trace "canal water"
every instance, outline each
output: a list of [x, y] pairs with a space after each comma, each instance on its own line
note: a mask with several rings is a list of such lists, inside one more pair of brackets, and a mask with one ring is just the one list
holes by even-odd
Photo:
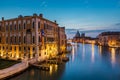
[[51, 65], [52, 69], [53, 70], [47, 71], [42, 71], [38, 69], [34, 68], [30, 68], [21, 74], [14, 77], [8, 80], [120, 80], [120, 49], [112, 48], [106, 48], [101, 46], [97, 46], [93, 44], [79, 44], [72, 47], [72, 52], [66, 55], [70, 58], [70, 61], [65, 64], [59, 65]]

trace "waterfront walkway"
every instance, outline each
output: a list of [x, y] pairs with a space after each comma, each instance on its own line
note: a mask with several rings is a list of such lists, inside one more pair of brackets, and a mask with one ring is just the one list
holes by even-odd
[[28, 66], [29, 66], [27, 62], [23, 62], [19, 63], [15, 65], [14, 65], [11, 67], [1, 70], [0, 71], [0, 80], [11, 76], [24, 70], [28, 68]]
[[[0, 70], [0, 80], [2, 80], [9, 77], [21, 72], [22, 71], [23, 71], [29, 67], [29, 64], [32, 64], [38, 61], [37, 60], [36, 58], [32, 58], [34, 59], [24, 60], [20, 63], [17, 64], [5, 69]], [[39, 61], [42, 61], [46, 59], [46, 57], [41, 57], [40, 56]]]

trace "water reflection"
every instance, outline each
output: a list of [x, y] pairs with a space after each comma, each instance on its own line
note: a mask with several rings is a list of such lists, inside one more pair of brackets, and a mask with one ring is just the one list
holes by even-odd
[[58, 69], [58, 65], [54, 64], [56, 65], [50, 65], [50, 71], [49, 72], [51, 76], [55, 71], [56, 73]]
[[112, 48], [110, 49], [111, 51], [111, 62], [114, 67], [115, 62], [116, 62], [115, 49], [116, 48]]
[[84, 61], [85, 53], [85, 44], [83, 42], [82, 47], [82, 57]]
[[91, 59], [93, 63], [94, 61], [94, 56], [95, 58], [94, 54], [95, 56], [94, 51], [94, 47], [95, 45], [93, 43], [91, 48], [92, 50], [92, 54]]
[[[60, 66], [56, 65], [52, 65], [51, 67], [51, 71], [42, 71], [38, 69], [34, 68], [32, 68], [32, 67], [28, 69], [28, 70], [23, 73], [22, 74], [8, 80], [53, 80], [60, 79], [60, 78], [64, 72], [65, 68], [65, 64], [64, 64]], [[53, 66], [54, 66], [54, 67], [53, 68]]]
[[[72, 51], [71, 53], [67, 55], [70, 59], [70, 61], [65, 64], [61, 65], [51, 65], [51, 71], [45, 72], [47, 71], [42, 71], [38, 69], [32, 68], [28, 69], [27, 71], [20, 75], [9, 80], [120, 80], [120, 47], [119, 49], [113, 48], [104, 47], [100, 46], [97, 46], [93, 44], [79, 44], [80, 47], [74, 46], [72, 46]], [[84, 58], [84, 62], [83, 60]]]
[[74, 62], [75, 54], [74, 56], [75, 53], [75, 49], [73, 45], [72, 47], [72, 62]]
[[97, 46], [99, 47], [99, 52], [101, 56], [102, 53], [102, 46]]

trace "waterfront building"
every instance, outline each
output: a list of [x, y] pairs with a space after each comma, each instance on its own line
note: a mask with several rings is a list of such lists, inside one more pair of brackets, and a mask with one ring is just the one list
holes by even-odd
[[66, 52], [67, 48], [67, 37], [65, 33], [65, 27], [59, 27], [59, 34], [58, 32], [59, 38], [59, 53], [63, 53]]
[[84, 33], [81, 34], [81, 36], [78, 30], [76, 34], [73, 38], [73, 42], [79, 43], [83, 43], [94, 44], [96, 43], [96, 38], [92, 38], [84, 35], [86, 34]]
[[73, 38], [73, 42], [80, 42], [81, 40], [81, 36], [78, 30], [77, 32]]
[[[33, 14], [33, 16], [23, 16], [21, 15], [16, 18], [10, 19], [5, 20], [3, 16], [2, 19], [0, 22], [0, 57], [4, 58], [17, 59], [22, 59], [29, 58], [27, 59], [43, 57], [48, 57], [53, 56], [58, 54], [60, 50], [61, 44], [65, 45], [66, 43], [65, 28], [60, 28], [56, 22], [56, 21], [54, 22], [47, 19], [43, 18], [43, 14], [37, 15], [38, 14]], [[61, 33], [62, 35], [63, 37], [61, 37]], [[62, 40], [62, 44], [60, 41]], [[63, 40], [61, 39], [63, 38]]]
[[104, 32], [98, 35], [98, 44], [104, 46], [116, 47], [120, 47], [120, 32]]

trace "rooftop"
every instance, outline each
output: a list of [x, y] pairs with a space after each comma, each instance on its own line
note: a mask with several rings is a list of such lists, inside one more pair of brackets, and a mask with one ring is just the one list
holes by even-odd
[[120, 32], [104, 32], [102, 33], [98, 36], [102, 36], [113, 35], [120, 35]]
[[53, 23], [57, 25], [58, 25], [56, 21], [57, 20], [53, 21], [49, 20], [43, 17], [43, 14], [36, 15], [38, 14], [34, 13], [33, 15], [29, 16], [28, 15], [26, 16], [19, 15], [18, 17], [9, 19], [4, 19], [4, 17], [2, 17], [2, 20], [0, 22], [5, 21], [9, 21], [13, 20], [13, 21], [17, 19], [19, 19], [22, 18], [20, 19], [24, 18], [28, 18], [37, 17], [42, 19]]

